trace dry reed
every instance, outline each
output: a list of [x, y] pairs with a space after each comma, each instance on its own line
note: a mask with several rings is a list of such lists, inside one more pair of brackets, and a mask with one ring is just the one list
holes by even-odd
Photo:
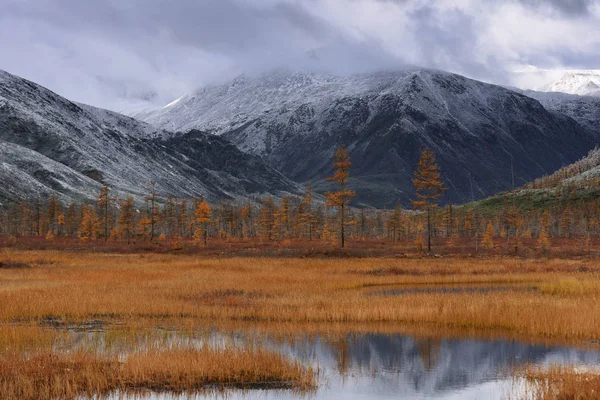
[[515, 371], [515, 378], [524, 380], [524, 388], [522, 397], [529, 400], [596, 400], [600, 398], [600, 372], [580, 370], [572, 366], [554, 366], [547, 368], [536, 366], [528, 366]]
[[43, 352], [29, 357], [0, 357], [0, 397], [7, 400], [50, 399], [68, 399], [84, 396], [90, 397], [104, 395], [117, 390], [121, 392], [136, 392], [144, 389], [156, 392], [191, 392], [207, 390], [264, 388], [291, 389], [305, 390], [315, 387], [315, 377], [313, 371], [274, 353], [258, 350], [204, 348], [200, 349], [178, 349], [163, 351], [150, 350], [131, 354], [121, 361], [115, 356], [107, 356], [92, 352], [79, 351], [68, 353]]
[[109, 322], [128, 321], [132, 324], [142, 320], [188, 320], [197, 325], [240, 321], [295, 324], [378, 324], [428, 326], [432, 328], [492, 331], [543, 339], [583, 341], [600, 337], [600, 262], [571, 260], [471, 259], [380, 259], [200, 258], [191, 256], [155, 255], [125, 255], [98, 253], [11, 250], [9, 256], [13, 262], [30, 264], [29, 268], [0, 270], [0, 323], [57, 321], [82, 322], [98, 319]]

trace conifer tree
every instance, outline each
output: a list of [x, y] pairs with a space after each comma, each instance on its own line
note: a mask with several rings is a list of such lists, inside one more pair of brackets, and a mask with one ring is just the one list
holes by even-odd
[[69, 205], [66, 210], [65, 217], [65, 230], [66, 234], [72, 236], [76, 234], [78, 224], [77, 221], [78, 207], [77, 203], [73, 201]]
[[274, 201], [271, 197], [267, 197], [267, 198], [263, 200], [259, 213], [258, 218], [259, 232], [261, 239], [266, 240], [273, 240], [273, 229], [276, 221], [275, 220], [276, 207]]
[[283, 196], [281, 202], [281, 204], [277, 212], [278, 232], [281, 238], [287, 237], [290, 231], [291, 213], [291, 209], [290, 205], [291, 199], [289, 196]]
[[178, 219], [179, 231], [179, 235], [184, 236], [186, 236], [186, 233], [187, 229], [186, 229], [188, 218], [188, 209], [187, 202], [188, 201], [184, 200], [179, 204], [178, 209]]
[[107, 241], [109, 237], [110, 229], [110, 211], [110, 205], [112, 201], [116, 200], [116, 198], [110, 197], [110, 188], [107, 186], [102, 186], [97, 197], [97, 205], [100, 212], [101, 229], [103, 232], [104, 240]]
[[42, 222], [41, 213], [41, 205], [39, 199], [36, 199], [34, 205], [33, 215], [35, 222], [35, 235], [40, 236], [41, 234], [42, 227], [41, 222]]
[[135, 235], [135, 207], [134, 200], [132, 196], [128, 196], [126, 200], [121, 203], [119, 219], [119, 232], [127, 238], [128, 245], [132, 236]]
[[202, 239], [205, 247], [207, 245], [207, 241], [209, 224], [212, 222], [212, 212], [209, 204], [206, 200], [202, 200], [198, 205], [194, 213], [197, 226], [194, 236], [198, 240]]
[[540, 249], [543, 253], [545, 253], [549, 250], [551, 246], [549, 238], [547, 233], [545, 229], [541, 229], [539, 237], [537, 243]]
[[333, 163], [334, 171], [334, 175], [326, 179], [328, 181], [336, 183], [339, 187], [338, 191], [325, 193], [327, 202], [328, 205], [337, 208], [338, 212], [340, 235], [340, 244], [342, 248], [345, 246], [345, 234], [344, 230], [345, 226], [345, 218], [346, 208], [350, 201], [356, 194], [353, 190], [349, 190], [347, 187], [349, 180], [349, 169], [351, 165], [349, 154], [347, 148], [339, 147], [334, 155]]
[[163, 212], [163, 218], [166, 236], [171, 237], [169, 236], [177, 235], [178, 220], [177, 215], [177, 209], [175, 200], [173, 196], [169, 195], [165, 204]]
[[156, 232], [155, 230], [157, 223], [159, 211], [159, 207], [157, 201], [157, 194], [155, 189], [156, 183], [153, 179], [149, 183], [151, 187], [150, 195], [146, 197], [146, 201], [150, 202], [149, 207], [149, 214], [150, 236], [150, 240], [152, 241], [154, 237]]
[[250, 203], [246, 206], [241, 208], [240, 211], [241, 233], [242, 238], [248, 237], [248, 238], [253, 236], [253, 217], [252, 219], [253, 211], [253, 207]]
[[432, 221], [431, 222], [432, 212], [438, 207], [437, 203], [446, 189], [443, 184], [438, 166], [433, 152], [428, 149], [423, 149], [421, 156], [414, 174], [413, 184], [415, 188], [416, 200], [411, 201], [415, 209], [425, 211], [427, 216], [427, 245], [428, 251], [431, 251]]
[[58, 232], [59, 235], [62, 235], [63, 233], [65, 222], [65, 217], [63, 213], [59, 213], [57, 218]]
[[451, 203], [449, 203], [444, 209], [443, 215], [442, 218], [444, 224], [446, 237], [451, 237], [453, 233], [453, 225], [454, 221], [453, 208]]
[[47, 213], [48, 228], [47, 231], [53, 234], [55, 231], [57, 224], [57, 220], [56, 222], [58, 204], [59, 204], [54, 193], [50, 197], [48, 202]]
[[31, 223], [31, 212], [29, 208], [29, 204], [24, 201], [19, 204], [18, 212], [20, 219], [20, 226], [17, 232], [24, 236], [32, 233], [33, 227]]
[[86, 241], [91, 240], [95, 240], [100, 230], [100, 223], [96, 213], [93, 208], [94, 207], [87, 205], [89, 206], [84, 207], [82, 221], [79, 230], [79, 235], [80, 239]]
[[394, 242], [398, 240], [402, 227], [402, 207], [399, 201], [396, 205], [393, 213], [388, 224], [391, 231], [391, 237]]
[[490, 250], [494, 248], [494, 228], [491, 221], [488, 221], [484, 235], [483, 234], [482, 246], [487, 249]]
[[315, 222], [315, 218], [313, 200], [312, 184], [309, 183], [306, 188], [304, 196], [298, 208], [299, 229], [301, 237], [308, 237], [309, 240], [312, 240], [313, 236], [313, 229]]

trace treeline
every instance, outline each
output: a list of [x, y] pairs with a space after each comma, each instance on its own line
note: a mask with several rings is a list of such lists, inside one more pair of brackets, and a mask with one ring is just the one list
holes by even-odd
[[418, 250], [430, 249], [432, 241], [436, 246], [451, 246], [457, 242], [468, 243], [477, 250], [498, 248], [517, 253], [527, 245], [545, 251], [551, 247], [551, 238], [581, 238], [583, 243], [589, 243], [590, 238], [600, 236], [600, 200], [557, 202], [552, 208], [544, 210], [523, 210], [507, 198], [503, 207], [490, 211], [483, 211], [465, 206], [455, 207], [450, 204], [439, 208], [437, 202], [445, 192], [433, 153], [425, 150], [414, 174], [415, 196], [413, 210], [407, 211], [400, 203], [392, 210], [357, 209], [349, 206], [349, 201], [356, 194], [347, 188], [350, 165], [348, 152], [341, 148], [334, 156], [335, 174], [329, 179], [338, 186], [338, 191], [326, 193], [325, 200], [316, 199], [309, 184], [303, 197], [285, 196], [279, 199], [267, 197], [255, 202], [224, 201], [211, 204], [205, 199], [179, 199], [169, 196], [165, 198], [156, 193], [152, 182], [142, 207], [131, 197], [120, 199], [114, 198], [108, 186], [101, 187], [95, 202], [72, 202], [65, 205], [54, 196], [10, 205], [0, 211], [0, 234], [9, 235], [14, 241], [21, 237], [42, 236], [49, 240], [62, 237], [73, 237], [85, 241], [101, 240], [134, 243], [162, 240], [177, 243], [185, 240], [194, 242], [201, 246], [212, 240], [259, 240], [267, 242], [290, 240], [320, 241], [344, 244], [344, 240], [386, 240], [411, 246]]
[[[96, 240], [127, 241], [126, 242], [181, 239], [194, 240], [202, 245], [213, 239], [279, 241], [287, 239], [296, 239], [337, 242], [341, 233], [338, 211], [334, 206], [315, 201], [309, 185], [303, 198], [285, 197], [277, 200], [269, 196], [257, 203], [229, 201], [210, 204], [205, 200], [179, 200], [169, 196], [165, 199], [150, 195], [143, 208], [138, 208], [131, 197], [124, 200], [113, 199], [107, 186], [101, 189], [96, 202], [63, 204], [54, 197], [11, 205], [0, 212], [0, 233], [14, 237], [43, 236], [50, 240], [59, 237], [76, 237], [83, 241]], [[553, 209], [521, 211], [508, 202], [502, 210], [483, 214], [471, 208], [447, 206], [433, 210], [429, 218], [432, 239], [466, 239], [479, 248], [490, 248], [494, 246], [494, 239], [504, 238], [508, 247], [521, 246], [524, 239], [561, 237], [566, 238], [600, 236], [600, 200], [593, 202], [577, 202], [565, 206], [558, 203]], [[344, 226], [346, 238], [353, 240], [383, 239], [408, 242], [417, 249], [426, 249], [428, 215], [405, 210], [400, 204], [393, 210], [381, 210], [346, 208]], [[542, 241], [541, 245], [550, 246]]]

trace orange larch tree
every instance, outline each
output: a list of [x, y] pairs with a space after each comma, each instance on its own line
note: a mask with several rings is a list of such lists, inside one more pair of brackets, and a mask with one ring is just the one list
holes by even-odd
[[435, 157], [432, 151], [428, 149], [423, 149], [421, 156], [414, 174], [413, 184], [415, 188], [416, 200], [411, 201], [415, 209], [425, 211], [427, 215], [427, 235], [428, 239], [427, 243], [428, 251], [431, 251], [431, 214], [438, 206], [439, 198], [443, 196], [443, 193], [446, 189], [443, 184], [439, 168]]
[[129, 244], [131, 239], [135, 234], [135, 205], [134, 200], [132, 196], [128, 196], [126, 200], [121, 203], [119, 219], [118, 221], [119, 225], [119, 232], [127, 238], [127, 243]]
[[202, 239], [205, 247], [207, 245], [207, 241], [209, 224], [212, 222], [212, 212], [211, 208], [209, 204], [206, 200], [202, 200], [198, 205], [194, 213], [195, 217], [195, 220], [198, 225], [195, 232], [194, 237], [198, 240]]
[[100, 212], [100, 219], [101, 229], [103, 233], [104, 240], [107, 241], [109, 236], [110, 228], [110, 208], [111, 202], [116, 200], [116, 198], [110, 197], [110, 188], [106, 185], [101, 187], [99, 193], [97, 197], [97, 205]]
[[351, 165], [348, 149], [341, 147], [339, 147], [335, 153], [333, 161], [334, 175], [326, 179], [328, 181], [336, 183], [339, 187], [338, 191], [325, 193], [327, 204], [338, 209], [338, 215], [340, 231], [340, 244], [342, 248], [345, 246], [345, 237], [344, 232], [346, 207], [349, 203], [351, 198], [355, 197], [356, 193], [352, 190], [348, 190], [347, 186], [349, 181], [349, 169]]

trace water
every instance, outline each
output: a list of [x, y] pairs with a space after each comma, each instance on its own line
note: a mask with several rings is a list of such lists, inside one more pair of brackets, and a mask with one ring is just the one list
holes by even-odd
[[[229, 399], [292, 399], [297, 398], [334, 399], [502, 399], [515, 390], [515, 384], [507, 373], [512, 367], [526, 364], [545, 365], [555, 364], [584, 366], [596, 368], [600, 366], [600, 350], [580, 349], [561, 346], [534, 345], [505, 340], [441, 339], [423, 339], [401, 335], [371, 334], [353, 334], [331, 339], [326, 336], [300, 336], [286, 342], [258, 338], [263, 345], [319, 369], [319, 388], [313, 393], [303, 395], [291, 392], [258, 390], [254, 391], [228, 391], [225, 396]], [[257, 342], [257, 336], [240, 334], [226, 339], [216, 334], [209, 341], [215, 345], [232, 344], [238, 346], [247, 341]], [[166, 394], [148, 394], [144, 399], [162, 399], [185, 398]], [[223, 394], [196, 395], [192, 398], [206, 398], [223, 397]], [[116, 394], [113, 399], [134, 398]], [[186, 338], [188, 346], [194, 339]], [[205, 341], [199, 338], [198, 343]]]

